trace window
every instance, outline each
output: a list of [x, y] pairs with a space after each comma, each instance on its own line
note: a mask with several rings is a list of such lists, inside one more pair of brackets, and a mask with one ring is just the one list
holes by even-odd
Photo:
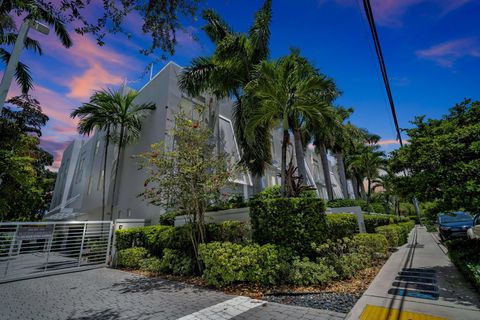
[[98, 183], [97, 188], [97, 190], [100, 190], [101, 189], [103, 185], [104, 175], [104, 171], [103, 169], [99, 175]]
[[87, 194], [90, 195], [92, 190], [93, 182], [92, 176], [90, 176], [88, 187], [88, 189]]
[[95, 147], [94, 155], [95, 157], [98, 153], [99, 148], [100, 144], [100, 140], [97, 140]]
[[83, 173], [83, 171], [85, 160], [84, 156], [82, 154], [82, 157], [79, 163], [77, 170], [76, 183], [79, 183], [81, 181]]
[[128, 209], [127, 210], [127, 217], [131, 217], [132, 216], [132, 212], [130, 208]]

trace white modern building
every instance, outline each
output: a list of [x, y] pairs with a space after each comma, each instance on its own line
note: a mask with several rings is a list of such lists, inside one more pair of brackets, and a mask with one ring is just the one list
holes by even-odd
[[[105, 141], [103, 132], [97, 132], [87, 140], [75, 140], [65, 149], [57, 177], [50, 210], [44, 219], [53, 220], [101, 220], [102, 210], [103, 179], [106, 179], [106, 219], [132, 218], [143, 219], [152, 224], [157, 223], [160, 215], [164, 212], [163, 208], [151, 205], [144, 201], [138, 195], [144, 190], [145, 172], [139, 170], [136, 161], [132, 156], [148, 151], [153, 143], [164, 141], [167, 146], [173, 146], [173, 139], [169, 134], [174, 127], [174, 114], [181, 109], [185, 112], [191, 112], [194, 117], [202, 116], [213, 128], [221, 146], [235, 158], [239, 159], [239, 149], [235, 139], [232, 122], [232, 101], [227, 99], [219, 101], [207, 94], [193, 98], [181, 92], [178, 85], [178, 77], [182, 68], [171, 61], [140, 90], [136, 103], [154, 102], [157, 109], [144, 119], [140, 139], [126, 147], [121, 159], [116, 159], [116, 147], [112, 144], [108, 152], [107, 171], [103, 172]], [[273, 161], [262, 180], [263, 187], [279, 184], [281, 145], [281, 132], [271, 132]], [[310, 182], [314, 182], [321, 197], [326, 198], [324, 178], [320, 157], [309, 149], [306, 155], [307, 168]], [[230, 191], [241, 194], [246, 198], [252, 195], [252, 178], [248, 175], [239, 176]], [[336, 163], [334, 157], [329, 157], [331, 178], [336, 198], [343, 198]], [[120, 165], [113, 213], [109, 212], [112, 196], [112, 187], [113, 171], [116, 161], [120, 161]], [[195, 114], [195, 105], [204, 106], [206, 111], [201, 115]], [[294, 148], [289, 148], [289, 160]]]

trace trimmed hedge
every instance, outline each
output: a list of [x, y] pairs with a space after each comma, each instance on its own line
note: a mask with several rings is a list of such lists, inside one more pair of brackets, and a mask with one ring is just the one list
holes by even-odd
[[275, 284], [279, 279], [281, 268], [282, 270], [280, 255], [275, 245], [269, 244], [262, 246], [255, 244], [245, 246], [228, 242], [213, 242], [206, 244], [201, 244], [199, 248], [200, 255], [204, 264], [204, 270], [203, 277], [209, 285], [220, 287], [237, 282], [247, 282], [267, 284]]
[[325, 284], [329, 282], [338, 276], [333, 267], [327, 264], [323, 261], [312, 262], [307, 258], [299, 259], [297, 256], [293, 261], [289, 267], [289, 273], [288, 271], [287, 281], [289, 284], [300, 285], [320, 285]]
[[[358, 232], [358, 223], [356, 215], [352, 214], [344, 213], [346, 214], [327, 214], [326, 217], [327, 226], [326, 235], [325, 239], [339, 239], [350, 236]], [[321, 239], [317, 239], [316, 243], [322, 243]]]
[[118, 251], [116, 260], [117, 266], [130, 269], [135, 269], [139, 268], [142, 262], [148, 255], [148, 250], [142, 247], [136, 247], [132, 248], [123, 249]]
[[207, 235], [207, 242], [219, 241], [224, 242], [243, 243], [247, 243], [251, 238], [251, 227], [249, 223], [237, 221], [223, 221], [222, 223], [218, 224], [211, 223], [206, 225]]
[[359, 200], [351, 199], [337, 199], [333, 200], [329, 201], [328, 200], [327, 207], [333, 208], [346, 207], [351, 207], [360, 206], [363, 211], [365, 207], [366, 209], [366, 202], [365, 200], [357, 199]]
[[328, 237], [327, 230], [326, 215], [321, 212], [325, 212], [325, 204], [323, 200], [318, 198], [278, 198], [280, 199], [258, 200], [251, 201], [250, 213], [252, 228], [252, 240], [260, 244], [265, 244], [272, 243], [276, 245], [293, 249], [296, 253], [302, 256], [308, 256], [312, 254], [311, 242], [320, 242]]
[[448, 253], [452, 261], [459, 269], [463, 274], [476, 288], [480, 293], [480, 240], [476, 239], [472, 240], [458, 239], [459, 240], [451, 240], [446, 242], [449, 251]]
[[406, 222], [378, 227], [375, 229], [376, 233], [383, 234], [387, 239], [390, 248], [394, 248], [400, 246], [408, 242], [408, 236], [410, 232], [415, 226], [415, 222], [411, 221]]

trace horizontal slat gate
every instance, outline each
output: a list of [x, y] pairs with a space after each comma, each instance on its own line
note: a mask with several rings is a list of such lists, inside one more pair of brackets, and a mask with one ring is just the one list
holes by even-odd
[[68, 222], [14, 222], [0, 223], [0, 282], [8, 281], [39, 276], [47, 274], [72, 271], [106, 265], [109, 256], [112, 232], [112, 222], [78, 221]]

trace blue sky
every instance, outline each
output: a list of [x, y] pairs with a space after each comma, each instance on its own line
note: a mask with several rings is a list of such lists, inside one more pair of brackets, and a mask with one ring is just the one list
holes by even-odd
[[[479, 22], [480, 0], [371, 0], [401, 127], [408, 127], [413, 116], [425, 114], [429, 117], [440, 117], [454, 104], [466, 98], [480, 99], [480, 83], [477, 78], [480, 68], [480, 26]], [[387, 151], [397, 147], [392, 119], [374, 51], [370, 33], [361, 5], [361, 0], [274, 0], [271, 30], [271, 57], [275, 58], [287, 54], [290, 47], [298, 47], [321, 71], [334, 79], [343, 93], [336, 104], [355, 108], [352, 122], [382, 136], [383, 146]], [[86, 101], [93, 90], [109, 87], [118, 87], [126, 78], [130, 86], [140, 88], [149, 78], [142, 73], [153, 57], [144, 57], [137, 50], [148, 43], [148, 38], [141, 34], [141, 21], [136, 15], [128, 18], [127, 28], [133, 34], [130, 39], [123, 35], [107, 36], [107, 46], [99, 48], [92, 37], [74, 36], [74, 47], [68, 50], [61, 48], [54, 37], [31, 36], [42, 41], [45, 54], [41, 57], [26, 52], [21, 59], [30, 65], [37, 85], [34, 93], [40, 100], [51, 119], [42, 138], [42, 145], [55, 155], [58, 166], [63, 148], [76, 136], [75, 123], [67, 117], [72, 109]], [[185, 21], [186, 29], [178, 34], [179, 45], [176, 54], [168, 59], [186, 66], [194, 56], [210, 54], [213, 47], [201, 32], [203, 20]], [[214, 8], [238, 31], [247, 31], [255, 12], [264, 1], [252, 0], [235, 1], [231, 0], [218, 1], [206, 0], [203, 6]], [[154, 71], [159, 71], [164, 63], [155, 62]], [[12, 87], [12, 94], [19, 91]]]

